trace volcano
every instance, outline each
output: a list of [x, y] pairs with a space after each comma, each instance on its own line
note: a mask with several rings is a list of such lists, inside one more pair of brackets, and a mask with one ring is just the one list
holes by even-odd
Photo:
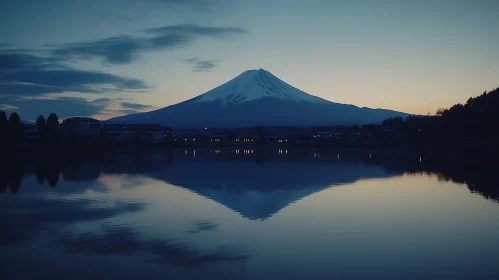
[[385, 118], [401, 116], [406, 117], [406, 113], [383, 109], [374, 109], [345, 104], [335, 103], [304, 92], [281, 80], [266, 70], [261, 69], [246, 71], [224, 84], [196, 97], [177, 104], [149, 112], [139, 113], [113, 118], [106, 122], [111, 123], [157, 123], [177, 128], [198, 128], [209, 127], [228, 128], [247, 127], [260, 125], [267, 126], [294, 126], [299, 127], [365, 124], [382, 122]]

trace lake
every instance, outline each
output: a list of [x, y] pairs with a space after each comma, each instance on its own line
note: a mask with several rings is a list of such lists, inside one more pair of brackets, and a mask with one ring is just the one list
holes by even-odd
[[66, 155], [11, 159], [2, 163], [0, 181], [0, 272], [3, 279], [201, 279], [499, 279], [499, 189], [496, 160], [475, 155], [447, 154], [424, 154], [374, 150], [326, 150], [271, 148], [260, 149], [246, 148], [151, 150], [95, 155]]

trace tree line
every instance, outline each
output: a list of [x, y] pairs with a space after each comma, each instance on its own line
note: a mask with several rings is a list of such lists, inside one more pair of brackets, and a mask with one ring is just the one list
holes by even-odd
[[421, 116], [410, 116], [404, 119], [400, 117], [390, 118], [385, 120], [378, 126], [392, 129], [401, 133], [402, 141], [411, 144], [422, 144], [439, 143], [443, 145], [448, 144], [476, 145], [483, 144], [493, 145], [499, 141], [499, 88], [492, 91], [484, 93], [476, 97], [469, 98], [465, 104], [456, 104], [447, 109], [442, 108], [438, 109], [435, 115]]
[[20, 116], [15, 112], [11, 113], [9, 119], [4, 111], [0, 111], [0, 130], [1, 142], [6, 142], [10, 144], [19, 143], [21, 140], [24, 131], [22, 125]]
[[36, 121], [35, 125], [37, 130], [42, 138], [47, 138], [56, 137], [58, 132], [59, 120], [56, 114], [55, 113], [51, 113], [45, 121], [45, 119], [41, 114], [36, 120]]
[[[6, 113], [0, 109], [0, 143], [5, 144], [12, 145], [16, 145], [21, 143], [23, 139], [25, 129], [20, 117], [17, 112], [12, 112], [8, 119]], [[41, 139], [49, 138], [53, 138], [57, 136], [59, 123], [59, 119], [55, 113], [51, 113], [46, 120], [41, 114], [37, 119], [35, 126], [39, 134]]]
[[[361, 145], [374, 146], [395, 147], [404, 145], [409, 147], [416, 146], [462, 146], [487, 145], [492, 146], [499, 142], [499, 88], [492, 91], [484, 93], [476, 97], [469, 98], [465, 104], [456, 104], [447, 109], [439, 108], [435, 115], [399, 117], [389, 118], [380, 123], [360, 126], [355, 125], [350, 127], [340, 126], [327, 128], [322, 131], [331, 131], [347, 133], [359, 133], [361, 137]], [[0, 111], [0, 142], [15, 144], [22, 142], [24, 129], [18, 114], [13, 112], [8, 119], [5, 112]], [[49, 139], [49, 143], [55, 143], [58, 132], [59, 120], [56, 114], [51, 113], [46, 120], [42, 115], [38, 117], [35, 124], [39, 137], [44, 140]], [[262, 126], [257, 126], [255, 133], [256, 137], [255, 142], [259, 144], [264, 144], [264, 130]]]

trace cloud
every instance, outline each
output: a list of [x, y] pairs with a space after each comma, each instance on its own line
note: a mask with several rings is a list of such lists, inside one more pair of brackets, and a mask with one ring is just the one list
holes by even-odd
[[64, 68], [66, 68], [61, 62], [61, 60], [56, 58], [35, 56], [27, 53], [17, 52], [11, 53], [6, 51], [1, 53], [0, 54], [0, 70], [6, 71], [7, 70], [13, 70], [36, 69]]
[[141, 110], [143, 110], [155, 108], [154, 106], [141, 104], [128, 102], [122, 102], [120, 103], [121, 107], [128, 109]]
[[186, 46], [203, 37], [215, 39], [221, 39], [243, 34], [249, 32], [245, 29], [237, 27], [217, 27], [193, 25], [175, 25], [148, 29], [144, 30], [148, 37], [120, 36], [111, 37], [89, 42], [71, 43], [57, 46], [52, 52], [53, 55], [66, 58], [76, 58], [86, 60], [97, 58], [108, 64], [129, 64], [138, 58], [140, 54], [149, 51], [156, 51], [169, 50]]
[[127, 115], [134, 114], [142, 112], [143, 111], [140, 111], [132, 109], [119, 109], [121, 110], [110, 111], [104, 112], [107, 113], [109, 115]]
[[[13, 112], [17, 112], [24, 120], [35, 120], [38, 115], [47, 115], [54, 112], [61, 118], [65, 118], [75, 116], [90, 116], [104, 114], [113, 116], [118, 115], [138, 113], [155, 107], [131, 102], [123, 102], [124, 98], [102, 98], [90, 100], [85, 98], [77, 97], [53, 97], [49, 98], [31, 97], [0, 96], [0, 108], [8, 113]], [[108, 109], [114, 104], [120, 104], [124, 109]], [[125, 107], [122, 103], [126, 103]]]
[[97, 98], [99, 99], [95, 99], [91, 102], [112, 102], [120, 100], [124, 100], [124, 98]]
[[50, 93], [77, 92], [86, 93], [100, 93], [144, 90], [148, 88], [144, 81], [138, 79], [119, 76], [102, 72], [82, 70], [74, 69], [64, 65], [61, 60], [57, 58], [36, 56], [31, 54], [21, 53], [0, 53], [0, 96], [38, 96]]
[[81, 59], [91, 59], [95, 57], [103, 57], [107, 63], [114, 64], [123, 64], [130, 63], [135, 59], [136, 53], [144, 46], [140, 46], [143, 44], [142, 40], [128, 36], [120, 36], [116, 37], [111, 37], [91, 42], [66, 44], [52, 51], [55, 56], [74, 57]]
[[18, 107], [13, 106], [4, 104], [0, 104], [0, 110], [7, 111], [12, 110], [18, 108]]
[[149, 33], [160, 34], [166, 34], [177, 33], [195, 35], [204, 36], [214, 38], [218, 38], [225, 37], [233, 35], [242, 34], [248, 33], [248, 30], [238, 27], [218, 27], [204, 26], [184, 24], [182, 25], [167, 26], [163, 27], [146, 29], [145, 31]]
[[[48, 94], [74, 93], [93, 94], [124, 92], [142, 92], [150, 88], [143, 80], [96, 71], [76, 69], [67, 65], [68, 59], [100, 59], [109, 64], [126, 64], [132, 62], [145, 52], [159, 50], [169, 50], [186, 46], [202, 38], [223, 39], [242, 34], [247, 33], [246, 29], [235, 27], [216, 27], [184, 24], [160, 27], [143, 30], [143, 37], [131, 36], [120, 36], [110, 37], [94, 41], [48, 46], [52, 49], [47, 52], [41, 52], [34, 50], [0, 49], [0, 107], [10, 111], [16, 110], [26, 119], [34, 119], [39, 114], [55, 112], [62, 118], [78, 115], [90, 116], [104, 113], [109, 115], [138, 113], [155, 107], [149, 105], [139, 104], [116, 99], [101, 99], [91, 100], [81, 97], [54, 97], [46, 98]], [[189, 62], [194, 64], [194, 72], [210, 71], [219, 65], [216, 60], [197, 60]], [[121, 104], [119, 109], [109, 110], [108, 108], [113, 102]], [[171, 0], [163, 4], [175, 4], [182, 2]], [[190, 4], [205, 2], [192, 0]]]
[[[4, 83], [0, 82], [0, 96], [35, 96], [52, 93], [58, 93], [66, 91], [63, 88], [34, 84], [18, 82], [8, 82]], [[76, 87], [71, 89], [77, 91], [79, 90]]]
[[0, 104], [3, 104], [17, 108], [6, 109], [7, 112], [17, 112], [23, 119], [34, 120], [39, 114], [47, 115], [53, 112], [57, 114], [61, 118], [65, 118], [75, 116], [90, 116], [98, 114], [111, 104], [110, 102], [94, 101], [90, 101], [84, 98], [76, 97], [37, 98], [13, 97], [4, 97], [0, 96]]
[[193, 71], [196, 72], [208, 72], [219, 66], [218, 61], [219, 60], [201, 60], [197, 58], [188, 58], [190, 59], [185, 59], [184, 61], [191, 64], [194, 64], [194, 68]]
[[71, 69], [63, 70], [56, 70], [34, 69], [32, 70], [25, 70], [6, 73], [0, 73], [0, 95], [12, 95], [27, 94], [29, 95], [38, 94], [68, 92], [96, 93], [101, 93], [115, 91], [124, 91], [148, 88], [142, 80], [127, 78], [101, 72], [78, 70]]

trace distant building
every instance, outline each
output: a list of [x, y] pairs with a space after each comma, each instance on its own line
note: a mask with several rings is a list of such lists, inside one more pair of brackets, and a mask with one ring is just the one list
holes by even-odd
[[287, 135], [283, 134], [265, 134], [264, 138], [265, 142], [266, 143], [271, 144], [273, 143], [284, 144], [288, 142], [287, 139]]
[[146, 143], [155, 142], [163, 142], [172, 134], [170, 129], [159, 124], [106, 124], [103, 129], [108, 136], [109, 137], [114, 139], [117, 141], [137, 141]]
[[96, 119], [85, 117], [75, 117], [69, 118], [64, 120], [61, 126], [61, 131], [63, 136], [77, 136], [94, 138], [100, 136], [100, 122]]
[[178, 132], [173, 135], [171, 141], [174, 142], [183, 143], [185, 144], [200, 143], [204, 141], [206, 141], [206, 137], [202, 135], [200, 136], [193, 133], [182, 133]]
[[214, 143], [212, 144], [225, 143], [231, 142], [232, 138], [230, 135], [226, 134], [214, 134], [210, 135], [210, 142]]
[[240, 134], [240, 135], [232, 137], [231, 141], [237, 144], [253, 144], [256, 137], [254, 135], [250, 134]]
[[331, 133], [329, 132], [318, 132], [317, 137], [320, 140], [330, 140], [332, 137]]

